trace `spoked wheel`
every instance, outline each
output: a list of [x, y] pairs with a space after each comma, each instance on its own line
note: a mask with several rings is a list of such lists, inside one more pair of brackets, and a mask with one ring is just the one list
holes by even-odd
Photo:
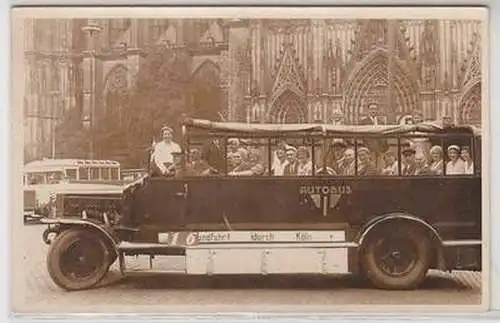
[[113, 251], [109, 250], [108, 246], [102, 237], [87, 230], [81, 229], [70, 229], [60, 234], [52, 243], [47, 258], [47, 264], [49, 273], [54, 282], [63, 289], [70, 290], [81, 290], [91, 288], [100, 282], [106, 275], [111, 264]]
[[414, 227], [408, 226], [395, 226], [391, 229], [379, 230], [369, 235], [363, 247], [362, 258], [362, 266], [366, 276], [373, 282], [375, 286], [385, 289], [411, 289], [417, 287], [425, 277], [430, 265], [431, 253], [431, 244], [428, 235]]

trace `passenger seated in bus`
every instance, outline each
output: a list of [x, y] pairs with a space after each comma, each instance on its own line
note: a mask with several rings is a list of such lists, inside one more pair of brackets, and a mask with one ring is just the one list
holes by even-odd
[[238, 139], [236, 138], [230, 138], [227, 140], [228, 152], [233, 153], [238, 152], [236, 151], [240, 148], [240, 144]]
[[282, 176], [286, 165], [287, 164], [285, 148], [284, 146], [278, 146], [273, 155], [273, 163], [271, 169], [272, 174], [275, 176]]
[[376, 170], [371, 159], [370, 152], [368, 148], [364, 147], [360, 147], [359, 149], [358, 147], [358, 170], [357, 175], [360, 176], [369, 176], [374, 175], [376, 174]]
[[242, 154], [242, 158], [246, 158], [246, 150], [243, 146], [239, 138], [229, 138], [227, 142], [228, 144], [228, 152], [230, 153], [234, 153], [238, 152]]
[[474, 173], [474, 165], [469, 146], [463, 146], [461, 149], [461, 157], [465, 164], [465, 174], [469, 175], [473, 175]]
[[387, 151], [383, 156], [384, 163], [384, 167], [382, 170], [382, 175], [391, 176], [399, 175], [398, 174], [398, 163], [396, 155], [391, 151]]
[[449, 159], [450, 159], [446, 165], [446, 174], [449, 175], [460, 175], [465, 174], [465, 163], [460, 157], [460, 149], [459, 147], [455, 145], [450, 145], [447, 150]]
[[231, 169], [228, 175], [233, 176], [238, 176], [247, 175], [248, 173], [251, 169], [250, 165], [245, 161], [240, 151], [238, 151], [231, 154]]
[[312, 174], [312, 163], [309, 150], [308, 148], [304, 146], [300, 146], [297, 150], [297, 175], [300, 176], [311, 176]]
[[297, 150], [294, 146], [289, 146], [286, 151], [287, 164], [286, 165], [283, 172], [285, 176], [297, 175], [298, 166], [297, 157]]
[[250, 174], [248, 175], [255, 175], [260, 176], [264, 174], [265, 172], [265, 168], [262, 162], [261, 153], [257, 148], [251, 148], [250, 150], [249, 148], [248, 159], [248, 163], [250, 167]]
[[183, 153], [181, 152], [172, 152], [173, 161], [172, 165], [168, 166], [165, 172], [164, 171], [164, 176], [176, 178], [184, 176], [195, 176], [195, 172], [192, 168], [188, 162], [184, 171], [182, 168], [182, 161]]
[[434, 172], [429, 168], [426, 157], [423, 153], [419, 152], [415, 155], [415, 175], [423, 176], [428, 175], [434, 175]]
[[190, 152], [190, 156], [188, 165], [193, 171], [195, 175], [200, 176], [205, 176], [217, 173], [216, 169], [209, 165], [209, 164], [206, 160], [202, 159], [201, 152], [197, 149], [191, 149]]
[[442, 175], [443, 173], [443, 151], [441, 147], [442, 146], [434, 145], [430, 150], [429, 152], [431, 161], [429, 167], [433, 172], [436, 175]]
[[407, 147], [402, 150], [402, 162], [401, 175], [404, 176], [411, 176], [415, 175], [416, 169], [416, 165], [415, 158], [416, 152], [415, 148], [411, 147]]
[[344, 153], [344, 158], [342, 163], [340, 167], [340, 175], [345, 176], [354, 176], [355, 174], [355, 154], [354, 149], [350, 148], [347, 148]]
[[343, 139], [333, 139], [329, 147], [326, 158], [326, 165], [332, 169], [336, 174], [340, 173], [340, 167], [343, 163], [345, 150], [347, 149], [347, 145]]

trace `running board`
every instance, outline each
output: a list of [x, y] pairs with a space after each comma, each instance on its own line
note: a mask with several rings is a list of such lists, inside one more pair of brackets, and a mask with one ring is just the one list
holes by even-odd
[[126, 255], [156, 255], [179, 256], [185, 256], [185, 246], [173, 246], [164, 244], [154, 243], [136, 243], [123, 241], [118, 244], [117, 249], [119, 253]]
[[173, 269], [171, 270], [153, 269], [127, 269], [122, 273], [126, 276], [131, 277], [143, 276], [158, 275], [185, 275], [187, 271], [183, 270], [177, 270]]
[[447, 241], [443, 241], [442, 244], [445, 247], [456, 247], [475, 246], [480, 246], [482, 245], [482, 241], [480, 240], [445, 240]]

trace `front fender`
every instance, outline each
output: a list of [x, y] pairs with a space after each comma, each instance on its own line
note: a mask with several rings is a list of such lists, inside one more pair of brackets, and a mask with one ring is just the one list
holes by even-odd
[[50, 240], [48, 237], [50, 233], [59, 234], [69, 229], [77, 227], [86, 229], [91, 230], [96, 233], [102, 236], [106, 241], [109, 244], [110, 248], [116, 252], [116, 247], [118, 240], [111, 228], [107, 227], [102, 224], [88, 219], [74, 218], [45, 218], [40, 220], [43, 223], [48, 224], [49, 227], [44, 231], [43, 235], [43, 239], [45, 243], [50, 244]]

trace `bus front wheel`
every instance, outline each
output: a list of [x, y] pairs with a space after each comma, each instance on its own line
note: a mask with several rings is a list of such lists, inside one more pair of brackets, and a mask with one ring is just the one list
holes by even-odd
[[74, 228], [63, 232], [58, 235], [50, 246], [47, 258], [47, 263], [48, 271], [53, 281], [60, 287], [67, 290], [80, 290], [92, 288], [103, 279], [109, 270], [110, 262], [110, 251], [104, 239], [97, 234], [88, 230], [80, 228]]
[[377, 287], [383, 289], [400, 290], [416, 288], [424, 279], [430, 266], [431, 258], [431, 242], [427, 234], [422, 230], [417, 227], [409, 225], [392, 225], [377, 229], [375, 232], [370, 232], [363, 244], [361, 254], [361, 263], [362, 269], [367, 278]]

